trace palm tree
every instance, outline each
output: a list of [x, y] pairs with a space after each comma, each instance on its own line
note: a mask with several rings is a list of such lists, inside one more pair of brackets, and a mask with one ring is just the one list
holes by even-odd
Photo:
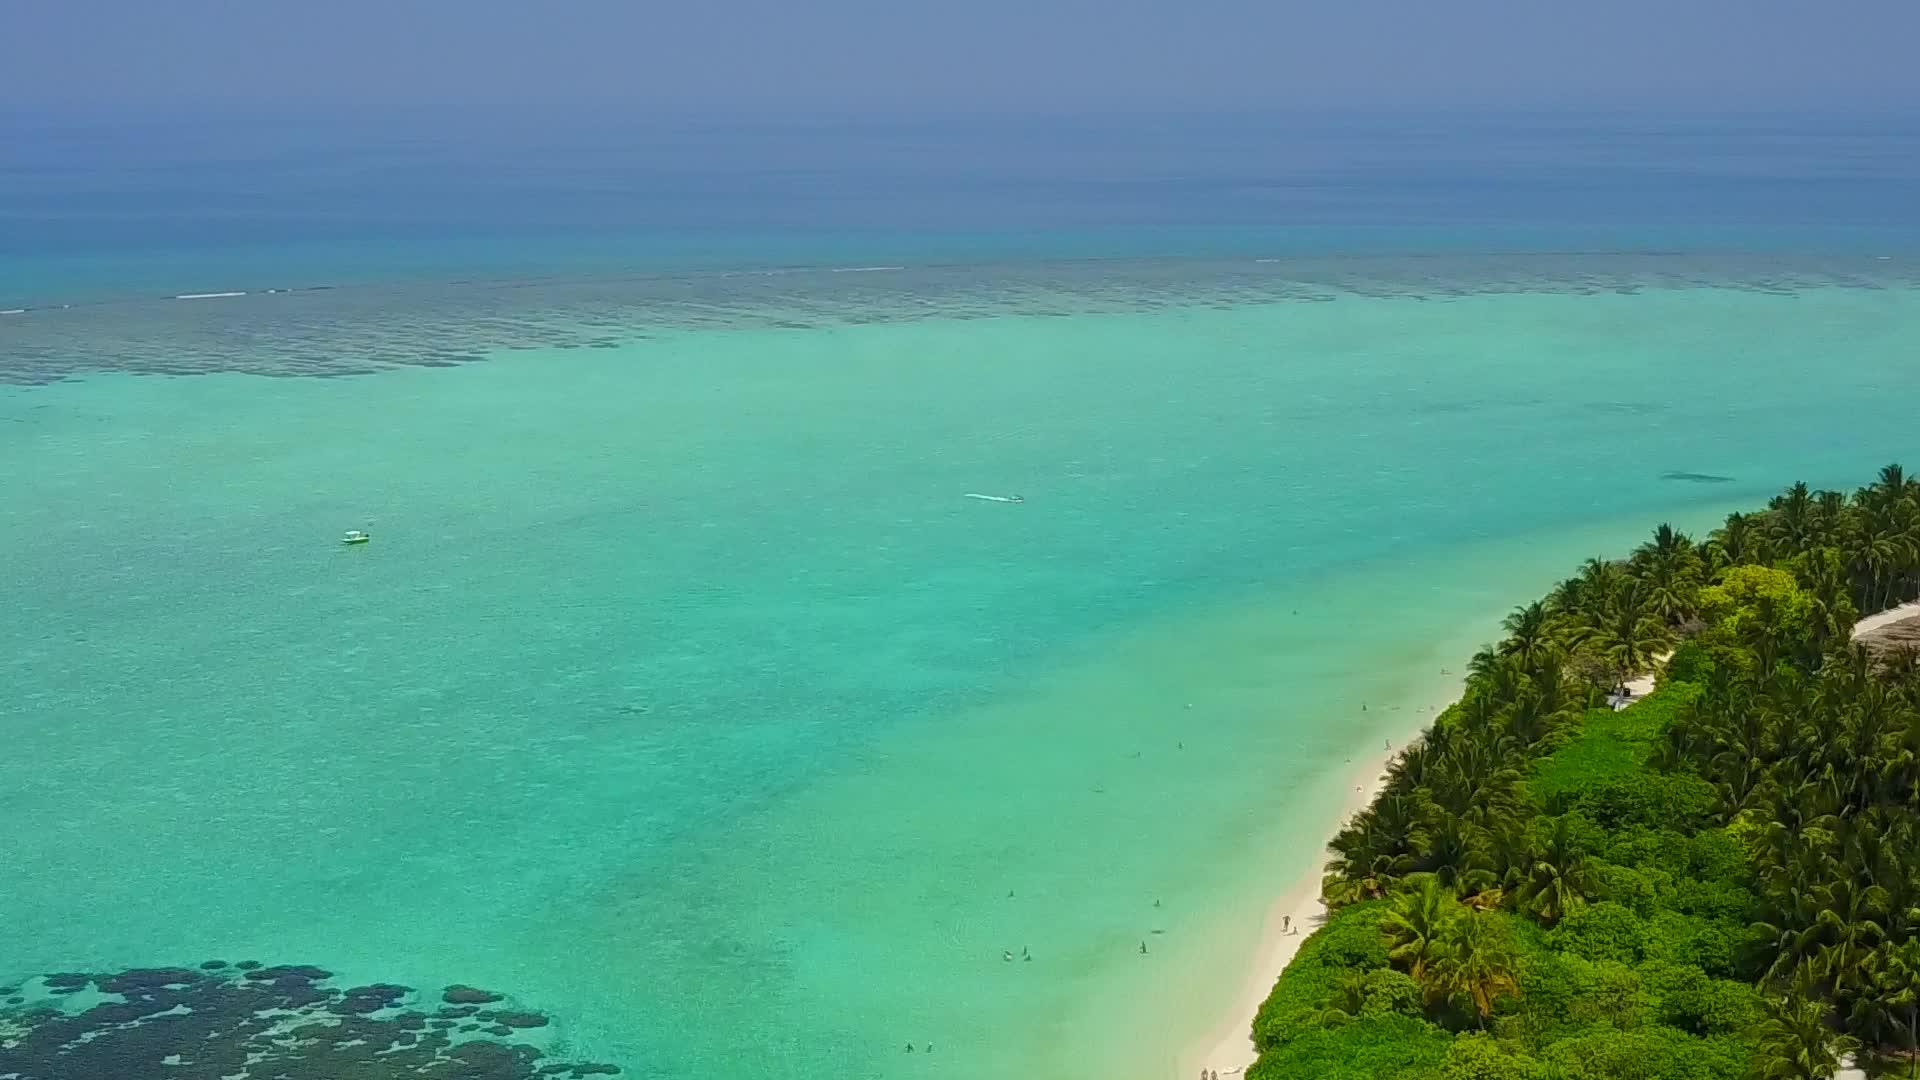
[[1488, 857], [1486, 832], [1463, 817], [1438, 809], [1427, 832], [1428, 841], [1419, 865], [1452, 895], [1472, 894], [1496, 884]]
[[1766, 1019], [1756, 1028], [1757, 1074], [1762, 1080], [1830, 1080], [1839, 1069], [1842, 1057], [1858, 1049], [1858, 1040], [1835, 1032], [1826, 1022], [1827, 1008], [1822, 1001], [1799, 998], [1787, 998], [1770, 1005]]
[[1644, 580], [1656, 578], [1673, 581], [1676, 585], [1695, 584], [1702, 566], [1700, 553], [1690, 537], [1673, 529], [1670, 524], [1662, 523], [1656, 530], [1653, 538], [1636, 549], [1630, 564], [1637, 576]]
[[1879, 885], [1860, 885], [1850, 878], [1843, 878], [1819, 889], [1820, 907], [1812, 928], [1820, 940], [1816, 969], [1843, 991], [1863, 980], [1865, 960], [1886, 936], [1879, 919], [1885, 907], [1888, 892]]
[[1383, 800], [1360, 812], [1328, 845], [1335, 857], [1329, 862], [1323, 895], [1332, 908], [1383, 895], [1395, 879], [1406, 871], [1410, 843], [1418, 842], [1419, 836], [1382, 819], [1381, 808], [1389, 800]]
[[1883, 523], [1886, 529], [1898, 536], [1905, 556], [1889, 603], [1897, 603], [1913, 597], [1916, 574], [1920, 574], [1920, 502], [1907, 497], [1894, 504], [1887, 514]]
[[[1763, 884], [1769, 893], [1766, 903], [1772, 910], [1770, 919], [1754, 922], [1749, 929], [1760, 956], [1768, 962], [1760, 981], [1773, 984], [1790, 981], [1798, 971], [1809, 968], [1818, 955], [1818, 938], [1812, 927], [1819, 917], [1818, 901], [1811, 890], [1797, 883], [1794, 868], [1802, 863], [1789, 857], [1783, 861], [1776, 855], [1763, 869]], [[1784, 825], [1775, 827], [1784, 832]]]
[[1493, 674], [1507, 658], [1496, 647], [1488, 646], [1477, 651], [1470, 659], [1467, 669], [1469, 681], [1483, 681], [1492, 677]]
[[1857, 997], [1849, 1017], [1850, 1030], [1864, 1036], [1869, 1045], [1883, 1045], [1897, 1038], [1903, 1045], [1908, 1061], [1908, 1078], [1920, 1077], [1920, 942], [1906, 941], [1899, 945], [1877, 950], [1870, 964], [1870, 978], [1865, 991]]
[[1645, 593], [1647, 605], [1652, 611], [1670, 625], [1678, 625], [1697, 611], [1700, 584], [1697, 574], [1691, 566], [1657, 563], [1649, 567], [1640, 583]]
[[1550, 925], [1583, 906], [1599, 885], [1592, 864], [1575, 850], [1569, 817], [1563, 815], [1555, 820], [1552, 832], [1531, 849], [1515, 898], [1523, 908]]
[[1824, 647], [1830, 642], [1846, 642], [1857, 619], [1856, 609], [1851, 597], [1853, 590], [1844, 559], [1837, 549], [1821, 548], [1810, 552], [1795, 561], [1796, 576], [1802, 588], [1809, 593], [1813, 601], [1813, 626], [1817, 645]]
[[1494, 714], [1499, 708], [1516, 699], [1532, 683], [1528, 668], [1517, 656], [1505, 656], [1489, 670], [1481, 674], [1463, 704], [1465, 708], [1464, 718], [1470, 727], [1481, 730], [1496, 726], [1491, 722]]
[[1509, 636], [1499, 648], [1501, 654], [1516, 658], [1524, 667], [1531, 668], [1554, 646], [1550, 614], [1544, 601], [1537, 601], [1529, 605], [1517, 608], [1504, 619], [1503, 626]]
[[1692, 554], [1694, 545], [1688, 536], [1673, 529], [1671, 525], [1663, 522], [1657, 526], [1653, 538], [1638, 549], [1636, 555], [1643, 554], [1657, 562], [1672, 561]]
[[1409, 880], [1407, 888], [1392, 897], [1388, 911], [1380, 925], [1387, 939], [1390, 958], [1417, 981], [1424, 981], [1429, 967], [1440, 954], [1442, 940], [1449, 926], [1464, 915], [1464, 909], [1451, 890], [1433, 875], [1423, 874]]
[[1447, 926], [1442, 939], [1439, 956], [1432, 966], [1432, 984], [1438, 995], [1452, 1000], [1465, 999], [1474, 1009], [1479, 1026], [1483, 1031], [1495, 999], [1503, 993], [1518, 992], [1519, 955], [1499, 922], [1501, 916], [1487, 912], [1473, 912], [1456, 919]]
[[1505, 715], [1504, 729], [1520, 749], [1533, 753], [1539, 752], [1534, 747], [1556, 736], [1562, 722], [1564, 705], [1558, 695], [1530, 690], [1513, 703]]
[[1898, 538], [1899, 548], [1903, 557], [1896, 570], [1887, 599], [1888, 606], [1913, 598], [1916, 575], [1920, 575], [1920, 501], [1906, 497], [1892, 506], [1883, 522], [1885, 530]]
[[1671, 632], [1664, 621], [1646, 605], [1645, 598], [1636, 587], [1630, 585], [1615, 595], [1594, 621], [1585, 628], [1581, 636], [1582, 646], [1606, 661], [1623, 683], [1630, 680], [1634, 674], [1650, 667], [1659, 653], [1671, 643]]
[[1769, 541], [1776, 549], [1791, 553], [1797, 553], [1810, 547], [1817, 533], [1815, 501], [1806, 484], [1802, 482], [1794, 485], [1783, 494], [1774, 498], [1770, 504], [1766, 530]]
[[1358, 971], [1350, 971], [1343, 974], [1335, 987], [1334, 996], [1316, 1016], [1316, 1022], [1325, 1027], [1340, 1027], [1360, 1016], [1366, 1005], [1366, 987], [1365, 974]]
[[1885, 950], [1879, 964], [1874, 966], [1874, 993], [1870, 999], [1876, 1012], [1884, 1016], [1888, 1026], [1903, 1026], [1907, 1042], [1907, 1079], [1920, 1078], [1920, 942], [1907, 941]]
[[1910, 498], [1910, 483], [1901, 464], [1894, 463], [1883, 467], [1879, 471], [1876, 482], [1859, 493], [1861, 505], [1871, 511], [1884, 512], [1903, 499]]
[[1878, 611], [1894, 605], [1903, 573], [1914, 561], [1910, 531], [1902, 525], [1889, 521], [1875, 523], [1863, 537], [1857, 550], [1857, 556], [1867, 569], [1870, 583], [1867, 599], [1867, 610]]
[[1617, 593], [1626, 586], [1630, 579], [1620, 564], [1599, 558], [1590, 558], [1582, 567], [1579, 575], [1575, 580], [1573, 613], [1588, 614], [1605, 609]]
[[1811, 541], [1814, 546], [1837, 546], [1844, 542], [1845, 535], [1849, 531], [1852, 519], [1846, 497], [1842, 492], [1822, 490], [1816, 494], [1812, 512], [1813, 527]]
[[1762, 530], [1755, 517], [1735, 512], [1727, 518], [1723, 527], [1712, 534], [1706, 547], [1710, 568], [1716, 572], [1734, 565], [1767, 562], [1766, 542]]

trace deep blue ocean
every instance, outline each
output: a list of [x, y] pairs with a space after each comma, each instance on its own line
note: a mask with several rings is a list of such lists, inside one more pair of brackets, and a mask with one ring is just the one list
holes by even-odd
[[1668, 117], [1651, 115], [999, 117], [920, 122], [850, 120], [784, 125], [627, 119], [603, 114], [399, 110], [355, 113], [219, 113], [119, 119], [0, 117], [0, 309], [162, 292], [716, 268], [894, 263], [990, 263], [1050, 258], [1602, 251], [1867, 253], [1910, 250], [1920, 234], [1920, 118], [1910, 116]]

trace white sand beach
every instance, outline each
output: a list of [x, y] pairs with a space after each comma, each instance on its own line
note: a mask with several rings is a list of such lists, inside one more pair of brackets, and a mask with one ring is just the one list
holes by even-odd
[[[1275, 982], [1310, 933], [1319, 926], [1326, 912], [1321, 897], [1324, 857], [1317, 858], [1311, 870], [1275, 902], [1265, 915], [1253, 965], [1234, 1002], [1231, 1017], [1181, 1059], [1180, 1075], [1189, 1076], [1201, 1069], [1217, 1072], [1223, 1077], [1240, 1075], [1257, 1057], [1251, 1038], [1251, 1028], [1257, 1012], [1271, 992]], [[1400, 748], [1419, 737], [1452, 698], [1414, 711], [1419, 724], [1392, 741], [1393, 749], [1373, 753], [1352, 776], [1352, 789], [1345, 800], [1339, 821], [1341, 827], [1376, 798], [1384, 786], [1386, 768]]]

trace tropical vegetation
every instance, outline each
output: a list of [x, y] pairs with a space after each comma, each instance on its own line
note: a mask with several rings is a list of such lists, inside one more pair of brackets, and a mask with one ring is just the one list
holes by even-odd
[[[1874, 652], [1852, 639], [1857, 618], [1920, 597], [1920, 483], [1894, 465], [1851, 495], [1794, 485], [1759, 512], [1734, 515], [1702, 541], [1663, 525], [1625, 560], [1592, 559], [1543, 599], [1511, 613], [1504, 640], [1474, 656], [1462, 698], [1392, 762], [1379, 797], [1332, 840], [1324, 890], [1328, 914], [1276, 985], [1256, 1020], [1254, 1080], [1425, 1080], [1783, 1080], [1831, 1076], [1848, 1060], [1871, 1075], [1920, 1077], [1920, 660], [1910, 651]], [[1616, 710], [1621, 684], [1658, 666], [1658, 689]]]

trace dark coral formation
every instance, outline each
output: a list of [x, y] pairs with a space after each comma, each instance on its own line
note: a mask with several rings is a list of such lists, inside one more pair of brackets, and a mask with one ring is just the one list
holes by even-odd
[[67, 305], [54, 299], [5, 318], [6, 348], [0, 351], [0, 384], [44, 384], [104, 371], [177, 376], [234, 371], [281, 377], [332, 377], [376, 372], [400, 366], [447, 367], [479, 361], [494, 351], [540, 347], [616, 348], [663, 328], [740, 327], [798, 329], [907, 322], [932, 316], [971, 319], [1013, 315], [1061, 317], [1072, 314], [1287, 302], [1321, 302], [1345, 296], [1438, 298], [1513, 293], [1629, 294], [1650, 289], [1726, 288], [1781, 295], [1822, 287], [1907, 288], [1920, 282], [1920, 261], [1855, 255], [1667, 253], [1308, 255], [1256, 260], [1244, 257], [932, 264], [881, 274], [838, 275], [826, 267], [768, 274], [693, 271], [674, 274], [605, 273], [568, 277], [263, 289], [236, 282], [247, 295], [206, 302], [159, 296]]
[[[113, 973], [54, 973], [39, 980], [48, 997], [0, 1008], [0, 1080], [98, 1080], [166, 1075], [170, 1080], [471, 1080], [552, 1080], [618, 1073], [616, 1066], [544, 1060], [540, 1047], [493, 1038], [547, 1026], [547, 1016], [518, 1009], [445, 1008], [431, 1014], [409, 1004], [413, 989], [388, 983], [342, 988], [328, 985], [332, 973], [313, 966], [208, 963], [196, 968], [146, 968]], [[109, 998], [79, 1012], [61, 1008], [61, 998], [89, 988]], [[448, 987], [445, 997], [481, 1004], [501, 1001], [501, 995], [468, 987]]]

